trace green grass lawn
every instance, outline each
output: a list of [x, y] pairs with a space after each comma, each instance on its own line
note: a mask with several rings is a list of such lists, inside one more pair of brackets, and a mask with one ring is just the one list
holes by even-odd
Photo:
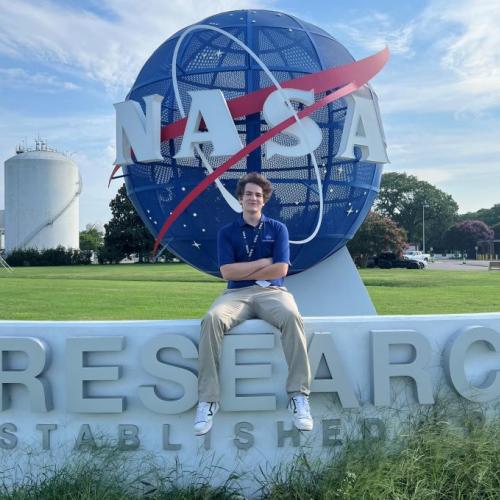
[[500, 312], [500, 272], [477, 271], [443, 271], [427, 270], [423, 271], [400, 269], [385, 270], [377, 269], [361, 270], [361, 275], [378, 313], [384, 315], [411, 314], [445, 314], [487, 312]]
[[[200, 318], [214, 299], [225, 287], [224, 282], [201, 273], [184, 264], [150, 265], [136, 265], [17, 268], [13, 274], [0, 269], [0, 319], [39, 320], [104, 320]], [[379, 314], [434, 314], [485, 312], [500, 312], [500, 273], [488, 272], [389, 270], [362, 270], [361, 274]]]

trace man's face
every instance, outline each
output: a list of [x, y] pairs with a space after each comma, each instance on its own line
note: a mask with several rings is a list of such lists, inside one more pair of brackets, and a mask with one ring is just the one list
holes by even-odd
[[240, 199], [244, 212], [249, 213], [260, 213], [264, 204], [263, 190], [259, 185], [251, 183], [247, 183], [244, 188], [243, 195]]

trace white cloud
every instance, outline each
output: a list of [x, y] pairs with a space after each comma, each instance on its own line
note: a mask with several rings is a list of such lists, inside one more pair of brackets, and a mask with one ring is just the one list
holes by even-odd
[[430, 114], [438, 112], [452, 112], [458, 118], [464, 114], [470, 114], [476, 116], [487, 114], [494, 108], [500, 106], [500, 78], [483, 80], [478, 78], [471, 78], [467, 80], [459, 79], [451, 79], [448, 75], [439, 77], [424, 70], [415, 68], [412, 75], [400, 75], [396, 78], [392, 78], [393, 82], [377, 82], [375, 89], [380, 99], [381, 108], [384, 113], [391, 113], [412, 112], [420, 114]]
[[410, 64], [399, 70], [395, 64], [394, 69], [387, 68], [376, 89], [384, 102], [383, 106], [384, 112], [401, 112], [410, 111], [422, 114], [433, 112], [453, 112], [459, 118], [464, 112], [476, 115], [487, 114], [500, 106], [500, 7], [498, 0], [456, 0], [451, 7], [449, 2], [442, 0], [433, 0], [423, 12], [410, 23], [412, 29], [414, 44], [412, 50], [415, 55]]
[[477, 0], [473, 1], [461, 0], [454, 3], [451, 9], [449, 3], [442, 0], [436, 0], [424, 13], [422, 17], [423, 25], [433, 22], [440, 24], [441, 28], [455, 26], [454, 35], [449, 36], [441, 60], [442, 65], [446, 68], [450, 69], [465, 79], [487, 79], [500, 77], [500, 31], [498, 27], [500, 23], [500, 6], [497, 0]]
[[51, 65], [59, 70], [77, 71], [80, 76], [101, 82], [110, 93], [122, 95], [130, 86], [147, 57], [164, 41], [176, 31], [203, 18], [221, 11], [250, 7], [256, 8], [260, 5], [272, 3], [265, 0], [219, 0], [208, 2], [199, 2], [195, 0], [153, 0], [147, 3], [130, 0], [103, 0], [102, 8], [111, 13], [112, 19], [107, 19], [90, 12], [50, 1], [31, 2], [27, 0], [0, 2], [0, 18], [8, 21], [0, 24], [0, 52], [15, 58], [29, 58]]
[[[0, 136], [0, 161], [4, 161], [13, 155], [16, 144], [26, 137], [28, 146], [32, 146], [32, 139], [40, 132], [43, 139], [47, 140], [49, 146], [64, 150], [69, 154], [79, 167], [83, 182], [83, 189], [80, 202], [82, 215], [87, 214], [81, 223], [89, 222], [88, 217], [92, 217], [93, 221], [107, 221], [109, 217], [109, 202], [120, 184], [117, 180], [108, 191], [107, 184], [112, 169], [113, 155], [110, 145], [114, 144], [115, 125], [113, 113], [98, 115], [74, 115], [38, 117], [27, 114], [18, 114], [0, 108], [0, 114], [4, 123], [9, 123], [9, 127], [4, 127]], [[4, 207], [3, 178], [3, 168], [0, 166], [0, 209]]]
[[31, 73], [21, 68], [0, 68], [0, 75], [1, 87], [21, 89], [28, 88], [35, 91], [46, 92], [53, 92], [61, 90], [76, 90], [81, 88], [72, 82], [62, 80], [53, 75], [45, 73]]
[[336, 23], [332, 25], [331, 32], [336, 34], [340, 34], [339, 38], [345, 37], [364, 49], [371, 52], [380, 50], [389, 45], [391, 53], [401, 55], [410, 56], [414, 53], [411, 47], [414, 29], [412, 23], [402, 26], [397, 26], [395, 21], [385, 14], [374, 12], [367, 16], [359, 17], [351, 20], [350, 24], [342, 23]]
[[[3, 69], [0, 75], [4, 84], [43, 85], [46, 90], [74, 89], [71, 82], [52, 75], [51, 70], [55, 70], [58, 75], [67, 74], [80, 79], [102, 83], [112, 98], [122, 99], [141, 67], [154, 50], [177, 30], [218, 12], [249, 7], [269, 6], [273, 0], [218, 0], [204, 3], [193, 0], [153, 0], [146, 3], [133, 0], [104, 0], [99, 7], [110, 15], [103, 18], [94, 13], [49, 0], [35, 2], [27, 0], [14, 0], [10, 2], [0, 2], [0, 19], [9, 21], [0, 23], [0, 53], [24, 63], [45, 66], [44, 72], [30, 73], [20, 68]], [[81, 198], [82, 225], [90, 221], [106, 222], [109, 218], [109, 202], [122, 182], [116, 180], [108, 191], [107, 183], [115, 156], [114, 146], [115, 136], [114, 114], [110, 105], [103, 114], [51, 116], [22, 115], [0, 108], [3, 126], [0, 136], [0, 158], [4, 160], [13, 155], [15, 146], [27, 136], [28, 142], [40, 132], [50, 146], [63, 148], [72, 154], [80, 169], [84, 186]], [[0, 208], [3, 207], [3, 169], [0, 164]]]
[[453, 167], [462, 166], [472, 172], [477, 172], [482, 165], [493, 165], [496, 158], [500, 158], [500, 144], [497, 131], [500, 126], [500, 120], [491, 120], [479, 129], [466, 126], [458, 130], [442, 132], [434, 130], [423, 131], [421, 127], [407, 127], [404, 131], [392, 129], [387, 129], [387, 135], [389, 139], [389, 150], [391, 162], [400, 164], [404, 166], [408, 164], [414, 165], [418, 164], [423, 168], [430, 163], [437, 164], [444, 163]]
[[[322, 24], [350, 49], [351, 42], [370, 54], [388, 44], [394, 58], [374, 81], [386, 127], [391, 163], [385, 170], [406, 171], [439, 186], [454, 196], [462, 210], [478, 209], [498, 202], [500, 143], [498, 136], [500, 120], [491, 119], [500, 104], [500, 29], [500, 7], [497, 0], [454, 1], [430, 0], [428, 8], [407, 23], [399, 24], [387, 15], [375, 13], [337, 25]], [[0, 52], [14, 58], [41, 63], [46, 67], [38, 73], [25, 74], [18, 68], [2, 69], [1, 79], [13, 82], [16, 78], [51, 88], [70, 86], [73, 76], [102, 83], [113, 98], [122, 98], [149, 55], [167, 38], [177, 30], [214, 13], [237, 8], [258, 7], [249, 0], [202, 2], [192, 0], [153, 0], [147, 3], [130, 0], [103, 0], [102, 9], [111, 14], [108, 18], [49, 0], [0, 2], [0, 18], [10, 20], [0, 24]], [[74, 151], [83, 176], [82, 214], [86, 214], [82, 223], [109, 218], [108, 204], [120, 182], [116, 180], [109, 192], [106, 187], [114, 155], [114, 116], [110, 105], [109, 114], [37, 118], [0, 112], [5, 126], [0, 137], [0, 157], [5, 159], [13, 154], [15, 145], [25, 136], [34, 137], [40, 131], [50, 144]], [[463, 116], [473, 116], [470, 126], [444, 133], [432, 120], [434, 111], [449, 115], [448, 120], [464, 124]], [[428, 117], [428, 125], [412, 125], [407, 117], [418, 112], [420, 124]], [[0, 167], [0, 209], [3, 197], [3, 181]], [[58, 74], [72, 77], [51, 77], [50, 68], [56, 69]], [[488, 124], [482, 124], [478, 117], [489, 120]], [[273, 0], [261, 0], [260, 4], [269, 3]]]
[[438, 186], [442, 190], [452, 195], [459, 205], [461, 212], [472, 211], [492, 206], [500, 201], [498, 186], [500, 186], [500, 142], [496, 131], [500, 129], [500, 120], [491, 120], [479, 128], [465, 126], [458, 130], [438, 131], [431, 124], [426, 132], [421, 127], [391, 128], [387, 130], [390, 163], [383, 170], [405, 172]]
[[436, 184], [442, 184], [448, 181], [453, 178], [453, 173], [449, 170], [440, 170], [433, 168], [408, 168], [404, 170], [407, 174], [416, 176], [421, 180], [423, 180], [435, 185]]
[[500, 107], [500, 0], [454, 0], [452, 6], [449, 0], [429, 0], [426, 7], [404, 24], [384, 13], [374, 12], [361, 16], [351, 16], [348, 22], [325, 24], [325, 28], [336, 35], [347, 47], [358, 46], [368, 53], [377, 51], [387, 45], [391, 53], [391, 59], [376, 80], [374, 85], [385, 113], [413, 112], [421, 114], [440, 112], [451, 112], [460, 118], [464, 113], [478, 116]]

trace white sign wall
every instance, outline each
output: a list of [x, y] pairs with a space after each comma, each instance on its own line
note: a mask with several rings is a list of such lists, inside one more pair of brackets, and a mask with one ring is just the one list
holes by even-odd
[[487, 412], [500, 401], [500, 313], [470, 315], [315, 318], [305, 318], [311, 364], [315, 379], [312, 386], [311, 405], [315, 423], [314, 431], [302, 434], [293, 429], [292, 420], [286, 409], [285, 381], [287, 372], [278, 332], [262, 320], [247, 321], [225, 337], [221, 373], [223, 396], [221, 411], [216, 415], [212, 431], [205, 437], [195, 437], [192, 428], [197, 397], [196, 386], [199, 321], [56, 322], [28, 322], [0, 321], [0, 450], [4, 464], [14, 460], [21, 467], [27, 450], [59, 460], [70, 450], [109, 439], [131, 453], [150, 451], [168, 462], [177, 460], [189, 470], [198, 470], [201, 463], [215, 463], [227, 469], [247, 472], [249, 486], [257, 466], [270, 468], [293, 457], [300, 450], [315, 454], [327, 453], [344, 442], [348, 436], [381, 435], [396, 417], [415, 413], [419, 406], [435, 404], [438, 399], [450, 397], [483, 406]]

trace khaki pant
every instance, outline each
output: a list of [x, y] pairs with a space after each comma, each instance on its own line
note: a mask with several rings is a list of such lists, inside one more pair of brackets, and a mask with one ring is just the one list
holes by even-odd
[[202, 321], [199, 348], [199, 368], [198, 385], [199, 401], [215, 402], [220, 400], [219, 363], [224, 334], [237, 325], [248, 319], [257, 318], [264, 320], [281, 330], [281, 340], [288, 367], [288, 374], [286, 389], [289, 397], [301, 393], [309, 395], [310, 390], [311, 376], [304, 330], [303, 322], [292, 294], [280, 287], [272, 286], [265, 288], [255, 285], [238, 289], [229, 289], [216, 299]]

